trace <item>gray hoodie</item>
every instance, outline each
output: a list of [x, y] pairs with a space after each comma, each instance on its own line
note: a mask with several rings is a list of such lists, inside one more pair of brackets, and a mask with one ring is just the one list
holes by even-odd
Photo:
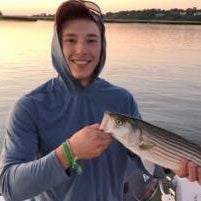
[[[83, 170], [82, 174], [78, 175], [72, 170], [65, 171], [60, 165], [56, 156], [53, 150], [77, 131], [87, 125], [95, 123], [100, 123], [105, 110], [122, 113], [140, 118], [137, 106], [131, 94], [125, 89], [115, 86], [100, 78], [98, 76], [102, 69], [105, 61], [105, 40], [103, 40], [100, 61], [95, 72], [93, 81], [85, 88], [77, 81], [73, 78], [65, 61], [62, 53], [56, 31], [55, 30], [52, 43], [52, 62], [54, 67], [58, 73], [58, 77], [50, 80], [18, 100], [13, 109], [10, 118], [7, 128], [7, 132], [3, 146], [0, 169], [0, 190], [6, 201], [22, 201], [20, 200], [44, 201], [123, 201], [123, 194], [124, 180], [126, 173], [128, 156], [127, 151], [120, 143], [114, 140], [106, 151], [99, 157], [88, 160], [80, 160], [79, 163]], [[134, 157], [135, 164], [140, 164], [140, 160]]]

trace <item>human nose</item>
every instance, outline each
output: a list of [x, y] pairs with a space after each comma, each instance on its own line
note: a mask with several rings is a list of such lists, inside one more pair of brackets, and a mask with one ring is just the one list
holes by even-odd
[[80, 53], [78, 54], [83, 53], [81, 54], [86, 53], [87, 53], [88, 49], [86, 43], [83, 41], [79, 41], [77, 44], [76, 49], [76, 53]]

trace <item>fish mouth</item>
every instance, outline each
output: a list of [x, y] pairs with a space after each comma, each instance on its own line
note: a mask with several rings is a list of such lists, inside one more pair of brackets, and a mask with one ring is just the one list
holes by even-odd
[[104, 115], [102, 121], [100, 125], [100, 130], [103, 130], [104, 132], [111, 133], [112, 127], [112, 122], [109, 114], [111, 113], [107, 111], [103, 113], [105, 114]]

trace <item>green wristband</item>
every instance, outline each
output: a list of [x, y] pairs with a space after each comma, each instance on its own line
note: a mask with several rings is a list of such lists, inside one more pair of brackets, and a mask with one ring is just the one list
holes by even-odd
[[62, 145], [64, 155], [66, 159], [66, 161], [68, 161], [69, 165], [68, 163], [69, 167], [72, 167], [73, 161], [72, 157], [67, 144], [66, 142], [63, 142]]
[[83, 172], [81, 166], [77, 163], [77, 159], [79, 158], [73, 156], [72, 152], [70, 148], [70, 144], [68, 140], [67, 141], [62, 143], [63, 152], [66, 159], [69, 163], [69, 167], [76, 170], [76, 171], [79, 175]]

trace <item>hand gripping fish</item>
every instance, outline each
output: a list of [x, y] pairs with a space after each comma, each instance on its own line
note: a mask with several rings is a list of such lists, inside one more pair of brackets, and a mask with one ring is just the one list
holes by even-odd
[[140, 157], [146, 169], [152, 174], [153, 174], [155, 167], [151, 167], [150, 164], [156, 164], [163, 167], [176, 171], [179, 167], [179, 161], [183, 158], [193, 161], [197, 165], [201, 166], [201, 147], [191, 142], [176, 134], [161, 128], [157, 127], [146, 122], [141, 120], [117, 113], [105, 112], [101, 123], [100, 128], [101, 129], [112, 134], [113, 137], [121, 143], [128, 149]]

